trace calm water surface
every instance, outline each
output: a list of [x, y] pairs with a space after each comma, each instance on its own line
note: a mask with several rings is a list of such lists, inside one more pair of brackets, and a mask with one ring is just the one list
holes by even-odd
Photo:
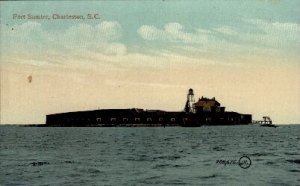
[[[299, 143], [300, 135], [300, 125], [288, 125], [275, 128], [271, 128], [255, 126], [220, 126], [193, 128], [170, 127], [164, 128], [54, 128], [32, 127], [14, 127], [8, 126], [0, 127], [0, 185], [300, 185], [300, 147]], [[252, 163], [250, 167], [246, 169], [241, 168], [238, 164], [232, 164], [226, 165], [215, 162], [219, 160], [238, 161], [242, 155], [246, 155], [250, 158]]]

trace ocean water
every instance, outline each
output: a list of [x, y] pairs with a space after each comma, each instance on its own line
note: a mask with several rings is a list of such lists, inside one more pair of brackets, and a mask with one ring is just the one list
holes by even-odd
[[[34, 127], [16, 127], [8, 126], [0, 127], [0, 185], [300, 185], [300, 147], [299, 143], [300, 135], [300, 125], [288, 125], [275, 128], [271, 128], [255, 126], [206, 126], [198, 128], [185, 128], [177, 127], [155, 128], [59, 128]], [[239, 160], [244, 154], [247, 161], [239, 165]]]

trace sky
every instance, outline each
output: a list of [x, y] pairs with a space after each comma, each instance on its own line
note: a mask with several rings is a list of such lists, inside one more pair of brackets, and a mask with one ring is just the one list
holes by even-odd
[[[181, 0], [171, 1], [133, 1], [17, 1], [0, 1], [1, 56], [0, 71], [1, 83], [0, 124], [32, 124], [45, 123], [45, 115], [54, 113], [108, 108], [138, 108], [177, 111], [183, 110], [188, 89], [193, 87], [196, 97], [215, 97], [229, 111], [252, 114], [254, 120], [266, 115], [271, 117], [276, 124], [300, 124], [300, 8], [300, 0], [237, 0], [185, 1]], [[86, 19], [53, 19], [53, 15], [81, 15]], [[34, 15], [49, 16], [49, 19], [29, 19]], [[96, 19], [87, 19], [87, 14], [96, 15]]]

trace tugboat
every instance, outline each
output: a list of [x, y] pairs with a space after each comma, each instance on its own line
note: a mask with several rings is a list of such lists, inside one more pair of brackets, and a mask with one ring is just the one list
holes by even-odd
[[263, 116], [263, 120], [261, 121], [257, 121], [259, 122], [261, 127], [272, 127], [274, 128], [279, 127], [277, 126], [273, 124], [272, 125], [272, 121], [270, 117], [268, 116]]
[[279, 127], [273, 124], [262, 124], [259, 126], [264, 127], [272, 127], [274, 128]]

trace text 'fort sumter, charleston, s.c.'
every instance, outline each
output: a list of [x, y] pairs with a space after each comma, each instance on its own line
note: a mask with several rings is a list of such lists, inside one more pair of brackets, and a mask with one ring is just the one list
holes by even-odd
[[51, 14], [12, 14], [12, 18], [15, 20], [86, 20], [86, 19], [90, 20], [94, 19], [97, 20], [97, 19], [101, 19], [101, 17], [99, 13], [95, 13], [79, 14], [62, 14], [55, 13]]

